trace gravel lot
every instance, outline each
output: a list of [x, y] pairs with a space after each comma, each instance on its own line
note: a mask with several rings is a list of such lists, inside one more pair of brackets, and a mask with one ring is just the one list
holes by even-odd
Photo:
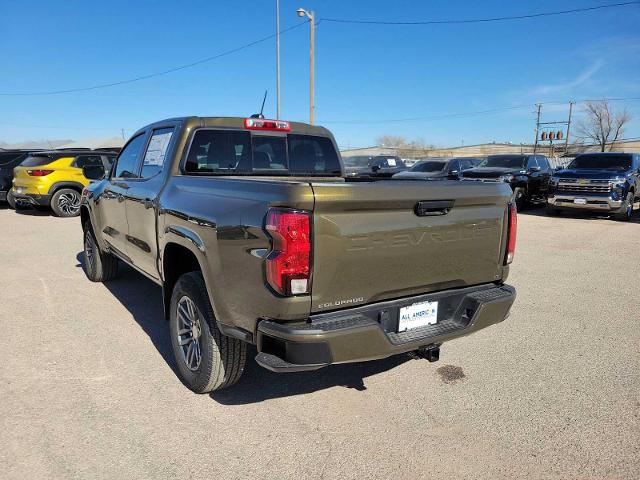
[[335, 366], [318, 372], [276, 375], [260, 368], [252, 361], [236, 389], [199, 397], [186, 389], [176, 377], [162, 314], [160, 288], [129, 269], [108, 285], [87, 282], [78, 261], [82, 246], [79, 219], [59, 219], [33, 210], [20, 213], [0, 208], [0, 317], [3, 334], [0, 338], [0, 478], [256, 478], [417, 479], [447, 475], [453, 478], [640, 478], [640, 286], [640, 225], [590, 218], [546, 217], [536, 210], [520, 215], [518, 251], [509, 282], [519, 290], [510, 319], [475, 335], [445, 344], [438, 364], [401, 357], [355, 365]]

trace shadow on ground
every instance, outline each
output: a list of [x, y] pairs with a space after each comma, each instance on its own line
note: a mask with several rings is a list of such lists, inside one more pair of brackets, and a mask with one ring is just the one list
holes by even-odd
[[52, 216], [51, 210], [45, 207], [40, 207], [38, 208], [30, 206], [22, 206], [24, 207], [19, 207], [14, 210], [18, 214], [28, 216]]
[[[366, 390], [364, 379], [396, 367], [411, 359], [406, 355], [401, 355], [382, 360], [352, 364], [333, 365], [318, 371], [280, 374], [273, 373], [257, 365], [254, 359], [257, 352], [254, 346], [249, 346], [245, 371], [239, 383], [230, 389], [212, 393], [210, 397], [217, 402], [224, 405], [240, 405], [260, 402], [265, 400], [309, 393], [337, 386], [363, 391]], [[131, 314], [135, 320], [148, 336], [155, 347], [177, 376], [178, 374], [168, 334], [168, 325], [163, 316], [161, 288], [120, 261], [118, 278], [103, 284]], [[77, 267], [82, 267], [83, 255], [81, 251], [76, 257], [78, 262]]]

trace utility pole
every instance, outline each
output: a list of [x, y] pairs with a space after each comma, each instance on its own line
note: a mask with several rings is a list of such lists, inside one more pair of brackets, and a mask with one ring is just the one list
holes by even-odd
[[568, 155], [568, 147], [570, 132], [572, 113], [572, 109], [574, 102], [570, 100], [569, 105], [569, 113], [567, 125], [567, 129], [565, 141], [565, 155]]
[[315, 39], [315, 13], [312, 11], [307, 11], [301, 8], [297, 9], [297, 15], [300, 17], [307, 17], [310, 24], [310, 123], [312, 126], [314, 123], [315, 112], [314, 93], [314, 61]]
[[537, 152], [538, 140], [539, 133], [540, 119], [542, 103], [538, 103], [537, 106], [537, 116], [535, 133], [534, 154]]
[[121, 128], [121, 134], [123, 141], [125, 138], [125, 132], [124, 128]]
[[276, 118], [280, 119], [281, 112], [280, 95], [280, 25], [279, 4], [279, 0], [276, 0], [276, 77], [277, 75], [276, 82], [277, 110]]

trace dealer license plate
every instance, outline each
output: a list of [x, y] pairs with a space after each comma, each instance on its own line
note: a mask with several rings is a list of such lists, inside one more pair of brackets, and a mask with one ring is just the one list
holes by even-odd
[[437, 301], [435, 302], [421, 302], [405, 307], [400, 308], [399, 317], [399, 324], [398, 331], [401, 332], [437, 323], [438, 303]]
[[574, 199], [574, 204], [582, 205], [586, 205], [587, 204], [587, 200], [583, 198], [578, 198]]

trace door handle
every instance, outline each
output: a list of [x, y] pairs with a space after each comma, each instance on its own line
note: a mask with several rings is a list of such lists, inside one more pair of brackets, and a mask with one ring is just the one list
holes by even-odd
[[439, 200], [435, 201], [421, 201], [417, 203], [414, 209], [414, 213], [418, 216], [439, 216], [448, 214], [451, 209], [453, 208], [454, 204], [454, 200]]

